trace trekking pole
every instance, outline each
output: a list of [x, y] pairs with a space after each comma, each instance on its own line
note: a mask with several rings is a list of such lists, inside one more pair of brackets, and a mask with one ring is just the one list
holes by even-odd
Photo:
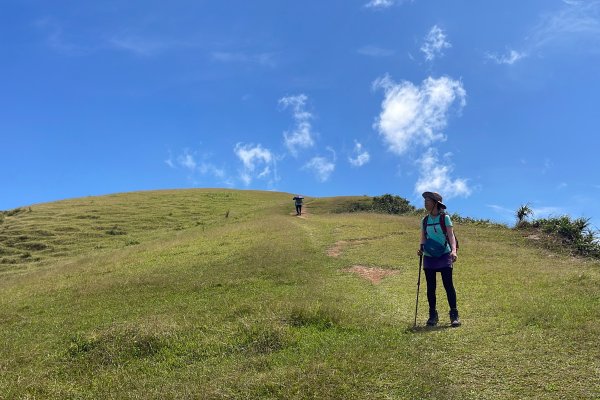
[[417, 314], [418, 306], [419, 292], [420, 286], [421, 270], [423, 257], [422, 253], [419, 257], [419, 270], [417, 286], [416, 302], [415, 311], [414, 325], [413, 328], [415, 328], [417, 324]]

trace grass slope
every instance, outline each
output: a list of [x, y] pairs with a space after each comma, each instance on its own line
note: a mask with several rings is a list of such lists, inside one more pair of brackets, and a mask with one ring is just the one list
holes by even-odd
[[[283, 193], [220, 190], [215, 189], [147, 192], [79, 199], [33, 206], [5, 216], [0, 227], [0, 398], [287, 398], [453, 399], [596, 398], [600, 396], [600, 351], [598, 347], [600, 304], [600, 264], [551, 253], [532, 246], [514, 230], [471, 225], [457, 226], [461, 241], [460, 258], [454, 272], [463, 327], [449, 330], [445, 321], [439, 328], [412, 330], [418, 261], [415, 253], [420, 225], [418, 217], [328, 213], [354, 198], [307, 199], [307, 216], [295, 218], [291, 195]], [[342, 270], [355, 264], [396, 270], [378, 285]], [[427, 307], [423, 282], [418, 324], [424, 325]], [[437, 288], [440, 314], [447, 312], [442, 288]], [[326, 254], [337, 242], [342, 253], [336, 258]]]

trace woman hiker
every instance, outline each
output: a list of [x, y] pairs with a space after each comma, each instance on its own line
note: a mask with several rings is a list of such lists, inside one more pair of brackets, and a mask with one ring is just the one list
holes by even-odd
[[[420, 248], [417, 255], [424, 256], [423, 268], [425, 273], [427, 288], [427, 295], [429, 306], [429, 318], [426, 325], [435, 326], [438, 322], [438, 313], [436, 307], [436, 273], [441, 273], [443, 285], [445, 289], [450, 310], [449, 314], [451, 326], [459, 326], [460, 322], [457, 307], [456, 293], [452, 278], [453, 264], [457, 259], [457, 244], [454, 234], [450, 217], [443, 211], [447, 208], [442, 202], [442, 196], [434, 192], [423, 192], [424, 204], [428, 214], [422, 221]], [[444, 221], [439, 220], [444, 217]]]
[[298, 196], [293, 197], [293, 199], [295, 202], [296, 211], [296, 215], [301, 215], [302, 206], [304, 197], [300, 195], [296, 195]]

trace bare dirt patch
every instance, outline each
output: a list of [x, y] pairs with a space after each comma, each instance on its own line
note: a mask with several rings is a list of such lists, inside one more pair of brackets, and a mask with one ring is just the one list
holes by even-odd
[[357, 274], [363, 278], [368, 280], [374, 284], [379, 284], [381, 280], [385, 277], [392, 275], [398, 274], [398, 271], [390, 270], [374, 267], [369, 267], [358, 265], [356, 265], [349, 268], [344, 269], [343, 271]]
[[331, 257], [339, 257], [346, 246], [354, 244], [360, 244], [365, 242], [367, 241], [362, 239], [359, 239], [355, 240], [342, 240], [338, 241], [331, 247], [327, 249], [327, 255]]
[[331, 257], [337, 257], [341, 255], [342, 249], [342, 248], [347, 242], [342, 240], [335, 243], [334, 246], [327, 249], [327, 255]]

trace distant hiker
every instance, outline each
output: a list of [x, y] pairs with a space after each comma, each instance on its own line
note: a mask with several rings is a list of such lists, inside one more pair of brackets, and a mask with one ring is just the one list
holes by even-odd
[[426, 325], [435, 326], [438, 322], [438, 314], [436, 308], [436, 273], [440, 272], [450, 308], [449, 317], [452, 326], [459, 326], [460, 322], [457, 307], [456, 293], [452, 278], [453, 264], [457, 259], [457, 242], [453, 230], [453, 225], [449, 216], [445, 212], [446, 206], [442, 202], [442, 196], [434, 192], [424, 192], [422, 195], [424, 199], [424, 205], [429, 214], [422, 219], [420, 247], [417, 253], [424, 256], [423, 268], [425, 272], [427, 287], [427, 295], [429, 306], [429, 318]]
[[296, 215], [301, 215], [301, 213], [304, 197], [300, 195], [296, 195], [298, 196], [293, 197], [293, 199], [295, 202], [296, 211]]

